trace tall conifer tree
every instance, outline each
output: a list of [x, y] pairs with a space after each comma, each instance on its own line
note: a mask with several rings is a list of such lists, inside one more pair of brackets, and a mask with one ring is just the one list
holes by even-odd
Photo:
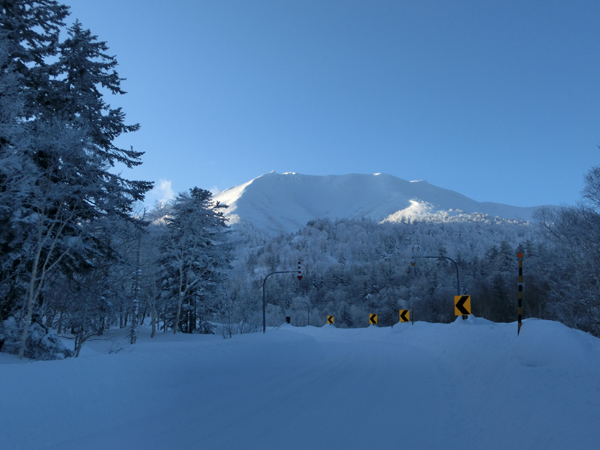
[[[17, 293], [3, 304], [2, 313], [4, 317], [19, 311], [23, 328], [21, 351], [22, 357], [33, 310], [41, 300], [45, 278], [50, 271], [60, 269], [64, 272], [85, 270], [94, 259], [110, 257], [112, 250], [98, 234], [107, 229], [106, 224], [111, 218], [133, 220], [132, 213], [134, 203], [143, 199], [152, 184], [144, 181], [130, 181], [110, 170], [117, 162], [130, 168], [140, 164], [143, 153], [119, 148], [113, 142], [123, 133], [136, 131], [140, 125], [126, 125], [124, 112], [119, 108], [114, 109], [104, 102], [101, 89], [107, 89], [114, 94], [125, 94], [120, 86], [121, 80], [115, 70], [116, 58], [106, 54], [108, 48], [78, 22], [68, 29], [68, 38], [59, 43], [59, 34], [69, 9], [53, 0], [0, 0], [0, 37], [3, 41], [5, 62], [0, 62], [3, 76], [19, 77], [16, 92], [22, 105], [8, 122], [20, 129], [20, 133], [3, 129], [0, 138], [0, 157], [11, 156], [14, 170], [0, 174], [0, 205], [6, 205], [0, 218], [9, 226], [13, 235], [9, 244], [3, 243], [0, 261], [13, 261], [12, 272], [18, 266], [28, 293], [20, 304]], [[27, 139], [16, 139], [25, 134]], [[95, 226], [99, 220], [103, 227]], [[2, 279], [8, 278], [5, 270]], [[7, 189], [8, 180], [13, 184]]]

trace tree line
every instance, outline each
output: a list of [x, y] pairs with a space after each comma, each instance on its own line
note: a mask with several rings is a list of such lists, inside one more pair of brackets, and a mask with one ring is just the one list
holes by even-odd
[[369, 313], [378, 313], [380, 325], [397, 324], [399, 309], [412, 309], [415, 320], [446, 323], [454, 319], [453, 296], [458, 294], [456, 267], [444, 258], [418, 258], [424, 256], [453, 258], [458, 266], [461, 295], [471, 294], [473, 314], [498, 322], [516, 321], [518, 297], [518, 252], [524, 253], [524, 317], [556, 320], [600, 337], [600, 167], [595, 167], [586, 175], [582, 201], [577, 206], [540, 208], [534, 222], [513, 221], [476, 214], [452, 216], [434, 216], [420, 220], [405, 219], [399, 223], [378, 223], [368, 220], [314, 220], [297, 232], [266, 239], [259, 245], [261, 233], [247, 225], [239, 232], [244, 235], [243, 241], [251, 244], [240, 250], [229, 281], [230, 308], [245, 312], [253, 304], [252, 310], [259, 311], [263, 278], [270, 272], [292, 267], [298, 259], [303, 262], [303, 279], [300, 284], [292, 276], [269, 283], [266, 293], [270, 325], [279, 325], [290, 315], [293, 324], [306, 325], [309, 314], [313, 325], [324, 325], [327, 315], [334, 315], [337, 327], [367, 327]]

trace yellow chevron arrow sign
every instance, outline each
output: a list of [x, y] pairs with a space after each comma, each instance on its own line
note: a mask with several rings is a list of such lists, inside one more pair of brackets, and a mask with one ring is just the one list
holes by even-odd
[[457, 316], [461, 315], [465, 316], [471, 314], [471, 297], [467, 295], [463, 296], [454, 296], [455, 314]]
[[399, 313], [399, 321], [402, 322], [409, 322], [410, 320], [410, 311], [408, 310], [400, 310]]

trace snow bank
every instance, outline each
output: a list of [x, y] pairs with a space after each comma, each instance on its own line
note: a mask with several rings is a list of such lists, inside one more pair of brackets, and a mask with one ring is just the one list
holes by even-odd
[[516, 324], [498, 324], [472, 317], [449, 324], [412, 323], [398, 324], [392, 328], [338, 329], [333, 326], [297, 328], [287, 324], [272, 331], [223, 339], [215, 336], [158, 334], [152, 341], [143, 327], [137, 345], [131, 346], [115, 334], [105, 341], [91, 341], [85, 357], [60, 361], [20, 362], [9, 355], [0, 358], [0, 418], [1, 448], [13, 449], [158, 449], [182, 447], [216, 449], [398, 448], [595, 449], [600, 439], [599, 416], [600, 340], [550, 321], [526, 320], [518, 338]]

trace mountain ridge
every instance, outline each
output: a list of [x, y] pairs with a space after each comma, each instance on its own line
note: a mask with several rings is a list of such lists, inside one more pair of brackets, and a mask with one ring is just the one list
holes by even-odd
[[306, 225], [308, 221], [318, 219], [357, 219], [366, 218], [378, 221], [396, 222], [408, 219], [426, 220], [437, 217], [441, 219], [475, 214], [511, 220], [531, 221], [537, 207], [520, 207], [491, 202], [477, 202], [455, 191], [435, 186], [423, 180], [409, 181], [387, 174], [307, 175], [290, 172], [279, 174], [273, 171], [259, 176], [247, 182], [216, 194], [214, 199], [229, 206], [226, 213], [232, 224], [247, 223], [271, 233], [294, 232]]

